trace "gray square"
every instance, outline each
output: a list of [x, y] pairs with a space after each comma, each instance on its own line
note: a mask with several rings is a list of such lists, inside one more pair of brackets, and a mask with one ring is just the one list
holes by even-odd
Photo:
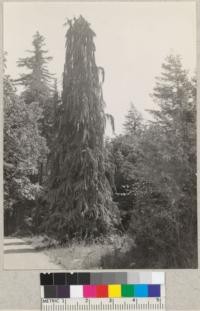
[[138, 284], [140, 283], [139, 276], [139, 272], [129, 272], [127, 278], [127, 283], [130, 284]]
[[116, 272], [115, 277], [115, 284], [126, 284], [127, 282], [127, 273], [125, 272]]
[[103, 284], [102, 277], [102, 273], [98, 273], [99, 272], [95, 273], [91, 273], [90, 278], [90, 284], [98, 285], [99, 284]]

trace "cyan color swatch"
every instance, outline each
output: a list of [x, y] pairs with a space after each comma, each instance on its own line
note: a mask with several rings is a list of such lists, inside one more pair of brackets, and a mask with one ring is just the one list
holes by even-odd
[[148, 297], [148, 285], [142, 284], [136, 284], [138, 285], [134, 285], [134, 296], [137, 297]]

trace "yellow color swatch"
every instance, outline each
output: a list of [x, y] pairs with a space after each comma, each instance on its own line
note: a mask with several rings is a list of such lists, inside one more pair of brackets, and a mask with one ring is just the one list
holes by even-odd
[[111, 284], [113, 285], [108, 285], [108, 297], [111, 298], [121, 298], [121, 285], [115, 284], [117, 285]]

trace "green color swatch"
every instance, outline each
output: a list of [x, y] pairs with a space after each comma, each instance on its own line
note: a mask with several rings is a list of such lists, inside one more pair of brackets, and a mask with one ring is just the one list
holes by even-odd
[[121, 291], [122, 297], [134, 297], [134, 285], [127, 284], [123, 284], [122, 286], [121, 284]]

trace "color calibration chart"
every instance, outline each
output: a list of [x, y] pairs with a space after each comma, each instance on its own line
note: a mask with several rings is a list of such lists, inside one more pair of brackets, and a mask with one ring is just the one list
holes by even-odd
[[123, 311], [130, 310], [165, 310], [165, 277], [164, 272], [151, 272], [132, 271], [128, 272], [91, 272], [69, 273], [40, 273], [41, 297], [41, 309], [44, 311], [76, 311], [83, 310], [88, 311], [99, 310], [110, 311], [119, 310]]

